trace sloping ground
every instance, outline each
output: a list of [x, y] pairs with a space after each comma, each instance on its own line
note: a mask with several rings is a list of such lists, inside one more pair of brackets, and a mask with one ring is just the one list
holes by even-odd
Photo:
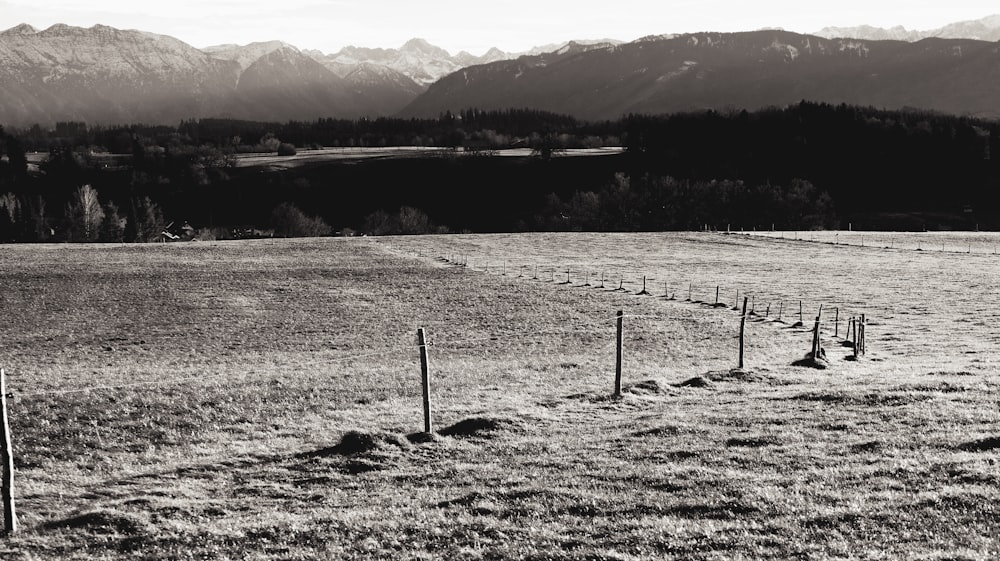
[[[0, 358], [11, 377], [21, 533], [0, 542], [2, 559], [60, 558], [369, 559], [373, 558], [600, 559], [915, 558], [986, 559], [999, 545], [993, 506], [997, 500], [995, 372], [987, 368], [953, 371], [884, 368], [892, 354], [881, 348], [859, 363], [837, 360], [823, 373], [788, 366], [808, 348], [808, 330], [754, 320], [746, 372], [733, 372], [737, 315], [731, 309], [612, 290], [526, 278], [494, 261], [489, 274], [436, 259], [480, 243], [528, 257], [594, 252], [591, 237], [577, 235], [553, 249], [550, 237], [443, 237], [372, 240], [270, 241], [130, 247], [0, 247], [5, 310], [20, 310], [0, 327]], [[434, 424], [441, 436], [423, 438], [415, 330], [422, 325], [428, 332]], [[675, 235], [659, 238], [658, 252], [700, 244], [701, 261], [742, 262], [746, 248], [707, 237]], [[610, 396], [614, 365], [614, 312], [626, 311], [623, 397]], [[618, 253], [641, 262], [651, 258], [613, 236]], [[781, 264], [783, 270], [808, 269], [804, 259]]]

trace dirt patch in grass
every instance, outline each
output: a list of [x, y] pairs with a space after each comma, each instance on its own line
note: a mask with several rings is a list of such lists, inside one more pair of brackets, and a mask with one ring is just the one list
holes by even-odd
[[856, 454], [871, 453], [881, 451], [883, 448], [883, 444], [878, 441], [867, 442], [854, 444], [849, 447], [850, 452]]
[[848, 392], [808, 392], [792, 396], [786, 399], [832, 403], [853, 406], [903, 406], [928, 400], [931, 396], [922, 394], [906, 393], [876, 393], [856, 394]]
[[985, 452], [1000, 449], [1000, 437], [990, 437], [988, 438], [972, 441], [961, 444], [958, 448], [963, 451], [972, 452]]
[[46, 523], [43, 527], [47, 529], [84, 529], [93, 533], [104, 534], [133, 535], [143, 535], [149, 533], [149, 528], [146, 523], [138, 517], [124, 513], [102, 510], [80, 513], [67, 518]]
[[674, 425], [664, 425], [662, 426], [656, 427], [634, 432], [630, 436], [641, 438], [650, 437], [675, 436], [681, 433], [681, 428]]
[[523, 428], [523, 423], [515, 419], [496, 417], [469, 417], [438, 431], [441, 435], [459, 438], [466, 437], [493, 438], [506, 431], [520, 432]]
[[709, 503], [693, 503], [674, 505], [667, 508], [668, 513], [675, 516], [687, 518], [725, 520], [739, 518], [739, 517], [759, 513], [761, 509], [733, 501], [731, 502]]
[[781, 441], [777, 438], [773, 436], [758, 436], [760, 437], [738, 438], [731, 438], [726, 441], [726, 447], [762, 447], [780, 445]]

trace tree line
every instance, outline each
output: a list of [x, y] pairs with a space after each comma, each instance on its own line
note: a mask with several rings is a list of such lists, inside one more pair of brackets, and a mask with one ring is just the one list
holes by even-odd
[[[82, 123], [58, 123], [54, 128], [0, 129], [0, 241], [152, 241], [170, 224], [192, 224], [201, 238], [255, 235], [326, 235], [337, 231], [379, 234], [454, 231], [573, 230], [668, 230], [733, 225], [800, 229], [845, 226], [898, 229], [1000, 227], [1000, 125], [995, 121], [917, 111], [888, 111], [871, 108], [804, 102], [792, 106], [754, 111], [704, 111], [658, 116], [630, 115], [615, 121], [591, 123], [552, 113], [530, 110], [480, 111], [471, 109], [433, 119], [321, 119], [311, 122], [264, 123], [218, 119], [191, 120], [172, 126], [93, 126]], [[240, 152], [292, 153], [321, 146], [378, 146], [382, 145], [464, 147], [466, 151], [413, 160], [336, 163], [283, 170], [238, 167]], [[595, 158], [559, 158], [562, 148], [623, 145], [624, 155]], [[532, 158], [491, 158], [495, 150], [508, 147], [533, 148]]]

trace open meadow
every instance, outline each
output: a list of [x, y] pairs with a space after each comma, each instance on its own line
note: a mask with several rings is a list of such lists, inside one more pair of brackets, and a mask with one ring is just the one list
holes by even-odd
[[[0, 560], [48, 559], [896, 559], [983, 560], [1000, 557], [1000, 405], [998, 385], [1000, 258], [990, 250], [995, 234], [980, 234], [982, 251], [962, 252], [959, 233], [950, 252], [757, 236], [675, 232], [670, 234], [529, 234], [279, 240], [141, 245], [0, 245], [0, 364], [7, 373], [20, 531], [0, 540]], [[427, 329], [434, 435], [424, 435], [417, 328]], [[812, 322], [822, 304], [827, 370], [791, 366], [810, 349]], [[856, 361], [844, 340], [849, 316], [868, 316], [868, 353]], [[615, 313], [624, 311], [624, 395], [612, 398], [615, 363]], [[751, 301], [744, 370], [738, 370], [738, 293]]]

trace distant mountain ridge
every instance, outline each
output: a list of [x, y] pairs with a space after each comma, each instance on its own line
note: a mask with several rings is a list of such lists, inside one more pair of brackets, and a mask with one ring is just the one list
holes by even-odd
[[0, 123], [10, 125], [51, 124], [58, 121], [83, 121], [91, 123], [127, 123], [176, 124], [179, 120], [203, 117], [224, 117], [254, 120], [282, 121], [337, 117], [350, 118], [395, 114], [424, 89], [410, 79], [389, 69], [374, 69], [361, 65], [341, 77], [291, 45], [276, 40], [243, 46], [229, 45], [200, 50], [171, 37], [132, 30], [121, 30], [99, 25], [86, 29], [58, 24], [41, 31], [24, 24], [0, 33]]
[[[655, 113], [704, 109], [755, 108], [793, 103], [803, 99], [894, 108], [909, 107], [983, 116], [1000, 116], [1000, 43], [980, 40], [929, 38], [910, 43], [905, 29], [883, 30], [892, 40], [830, 39], [775, 30], [738, 33], [706, 33], [648, 36], [626, 44], [615, 40], [577, 41], [543, 46], [521, 55], [494, 48], [478, 57], [462, 51], [455, 55], [422, 39], [412, 39], [397, 49], [346, 47], [333, 54], [301, 50], [285, 42], [272, 41], [198, 49], [169, 36], [97, 25], [87, 29], [59, 24], [40, 31], [24, 23], [0, 33], [0, 124], [19, 126], [75, 120], [96, 124], [127, 123], [174, 124], [186, 118], [217, 117], [264, 121], [311, 120], [322, 117], [435, 116], [448, 110], [524, 107], [569, 114], [586, 119], [616, 118], [628, 112]], [[1000, 15], [946, 26], [934, 33], [991, 37], [1000, 31]]]
[[979, 19], [952, 23], [937, 29], [921, 31], [915, 30], [908, 30], [900, 25], [888, 29], [865, 25], [854, 27], [827, 27], [811, 34], [827, 38], [853, 38], [871, 40], [897, 40], [913, 42], [928, 38], [971, 39], [994, 42], [1000, 40], [1000, 13]]
[[1000, 117], [1000, 43], [958, 39], [926, 39], [917, 43], [824, 38], [781, 31], [759, 31], [738, 33], [697, 33], [662, 39], [653, 38], [622, 45], [576, 51], [571, 49], [468, 68], [439, 80], [402, 112], [405, 117], [427, 117], [471, 107], [487, 110], [509, 107], [527, 107], [567, 114], [588, 120], [615, 119], [629, 113], [655, 114], [699, 110], [756, 109], [771, 106], [783, 106], [803, 100], [891, 108], [917, 108], [977, 116]]

